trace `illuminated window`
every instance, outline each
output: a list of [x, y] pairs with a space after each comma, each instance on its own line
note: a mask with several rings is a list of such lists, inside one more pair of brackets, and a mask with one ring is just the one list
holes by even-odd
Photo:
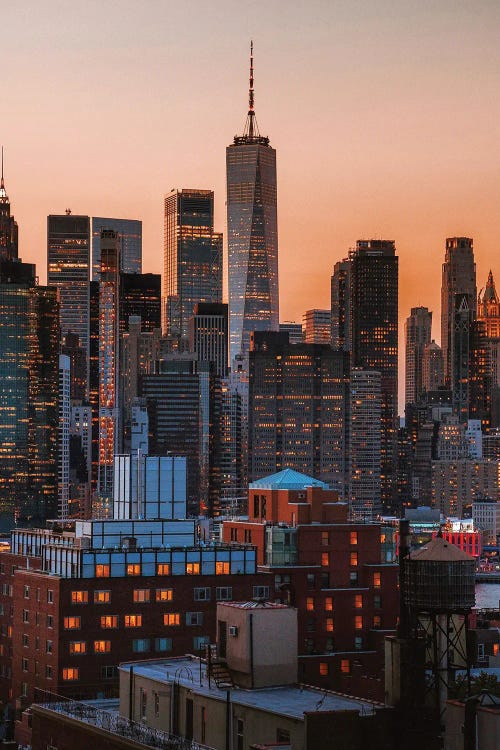
[[356, 595], [355, 596], [355, 600], [354, 604], [355, 608], [362, 608], [363, 606], [363, 595], [359, 594], [358, 594]]
[[164, 625], [171, 626], [176, 626], [180, 625], [180, 614], [178, 613], [165, 613], [163, 619]]
[[109, 603], [111, 599], [111, 592], [108, 590], [98, 590], [94, 592], [94, 603], [100, 604]]
[[353, 545], [357, 545], [358, 543], [358, 534], [356, 531], [352, 531], [351, 533], [350, 531], [350, 544]]
[[100, 617], [100, 625], [102, 629], [113, 629], [118, 628], [118, 615], [105, 615]]
[[150, 589], [135, 589], [133, 592], [133, 601], [137, 603], [142, 603], [150, 601]]
[[328, 632], [334, 632], [334, 623], [333, 618], [327, 618], [325, 624], [327, 633]]
[[328, 676], [328, 663], [322, 662], [320, 662], [319, 667], [319, 674], [322, 676]]
[[88, 603], [88, 591], [72, 591], [71, 594], [71, 602], [72, 604], [83, 603]]
[[322, 567], [329, 567], [329, 553], [327, 552], [323, 552], [321, 555], [321, 563]]
[[323, 531], [325, 532], [321, 532], [321, 542], [322, 546], [328, 546], [329, 542], [329, 535], [327, 531]]
[[173, 589], [156, 589], [156, 593], [155, 597], [157, 602], [162, 601], [171, 601], [173, 598]]
[[229, 562], [222, 562], [218, 561], [220, 562], [216, 562], [216, 575], [228, 575], [230, 572], [230, 566]]
[[380, 615], [375, 615], [373, 618], [373, 627], [376, 628], [380, 628], [381, 626], [381, 619]]
[[110, 577], [110, 568], [109, 564], [96, 564], [95, 573], [96, 577], [99, 578], [105, 578]]
[[379, 572], [374, 572], [373, 575], [373, 585], [376, 589], [381, 587], [381, 573]]
[[500, 651], [500, 644], [498, 643], [494, 643], [493, 646], [493, 656], [498, 656], [498, 655]]
[[137, 563], [132, 563], [134, 564], [127, 564], [126, 569], [126, 575], [129, 576], [140, 576], [141, 574], [141, 565]]
[[306, 600], [306, 607], [307, 611], [313, 611], [314, 609], [314, 598], [312, 597], [307, 597]]
[[186, 574], [189, 575], [199, 575], [200, 573], [200, 564], [198, 563], [186, 563]]
[[134, 614], [132, 615], [124, 615], [124, 626], [128, 628], [138, 627], [142, 627], [142, 614]]
[[346, 674], [350, 674], [350, 660], [348, 659], [342, 659], [340, 663], [340, 665], [341, 673]]
[[107, 640], [95, 640], [94, 643], [94, 653], [107, 653], [111, 652], [111, 641]]
[[331, 597], [326, 597], [325, 600], [325, 611], [333, 611], [333, 598]]
[[80, 629], [81, 627], [81, 617], [77, 616], [73, 616], [71, 617], [65, 617], [64, 620], [64, 628], [67, 629]]
[[363, 627], [363, 617], [361, 616], [355, 616], [354, 621], [354, 626], [356, 630], [362, 629]]
[[358, 564], [358, 553], [356, 552], [351, 552], [350, 555], [350, 566], [352, 567], [356, 567]]
[[79, 668], [75, 667], [71, 667], [69, 668], [64, 668], [62, 671], [62, 679], [65, 681], [75, 681], [79, 679]]
[[69, 642], [69, 653], [73, 655], [81, 655], [86, 653], [86, 641], [77, 641], [75, 642]]
[[157, 566], [157, 575], [170, 575], [170, 564], [166, 563], [158, 563]]

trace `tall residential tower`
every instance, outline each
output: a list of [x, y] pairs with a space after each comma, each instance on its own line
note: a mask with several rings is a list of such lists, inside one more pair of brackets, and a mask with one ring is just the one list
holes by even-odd
[[476, 268], [474, 260], [473, 239], [462, 237], [446, 238], [446, 245], [445, 260], [442, 267], [441, 307], [441, 345], [444, 363], [444, 378], [447, 385], [453, 387], [453, 365], [452, 342], [455, 325], [455, 310], [457, 309], [455, 295], [460, 294], [467, 294], [471, 305], [471, 319], [475, 319], [477, 294], [476, 285]]

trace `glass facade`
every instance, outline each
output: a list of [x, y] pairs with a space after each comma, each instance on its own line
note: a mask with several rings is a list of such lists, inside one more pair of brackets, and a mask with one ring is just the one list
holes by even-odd
[[250, 333], [255, 330], [279, 330], [278, 254], [276, 152], [269, 144], [269, 138], [247, 135], [235, 138], [234, 143], [226, 148], [227, 185], [228, 279], [230, 322], [230, 363], [239, 355], [245, 358], [249, 350]]
[[164, 281], [165, 311], [164, 332], [173, 337], [187, 339], [189, 335], [189, 320], [193, 315], [196, 303], [222, 303], [222, 279], [223, 249], [222, 234], [214, 232], [213, 226], [214, 206], [214, 191], [202, 190], [175, 190], [164, 198]]
[[149, 332], [161, 328], [161, 274], [143, 274], [120, 273], [120, 295], [119, 306], [120, 330], [121, 334], [129, 330], [129, 317], [138, 315], [141, 319], [141, 330]]
[[138, 220], [96, 217], [92, 217], [92, 280], [99, 281], [101, 269], [101, 230], [113, 230], [119, 235], [120, 247], [120, 271], [129, 274], [142, 274], [142, 221]]

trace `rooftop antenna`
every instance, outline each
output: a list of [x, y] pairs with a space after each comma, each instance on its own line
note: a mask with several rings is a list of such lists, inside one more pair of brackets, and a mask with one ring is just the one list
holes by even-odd
[[[249, 88], [249, 110], [248, 114], [249, 118], [249, 136], [253, 138], [254, 130], [254, 119], [255, 115], [254, 108], [254, 82], [253, 59], [253, 40], [251, 40], [250, 51], [250, 65]], [[2, 179], [3, 177], [3, 148], [2, 150]]]
[[1, 177], [0, 188], [4, 189], [4, 148], [2, 144], [1, 153]]

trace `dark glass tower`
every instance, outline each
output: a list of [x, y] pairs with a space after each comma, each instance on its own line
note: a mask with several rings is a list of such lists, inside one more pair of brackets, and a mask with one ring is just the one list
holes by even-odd
[[140, 316], [142, 325], [142, 330], [150, 332], [161, 327], [161, 274], [120, 273], [119, 321], [121, 334], [129, 330], [129, 317], [134, 316]]
[[397, 399], [398, 391], [398, 261], [394, 241], [386, 240], [357, 241], [356, 250], [351, 253], [350, 311], [352, 366], [378, 371], [381, 375], [381, 497], [386, 510], [392, 511], [395, 493], [396, 447], [398, 409]]
[[251, 47], [249, 109], [243, 136], [235, 136], [233, 143], [226, 148], [227, 186], [228, 278], [230, 322], [230, 364], [239, 355], [246, 357], [249, 351], [250, 333], [255, 330], [266, 331], [279, 329], [278, 253], [276, 151], [269, 145], [269, 138], [260, 135], [254, 111], [253, 67], [253, 47]]
[[120, 271], [129, 274], [141, 274], [142, 270], [142, 221], [138, 220], [114, 218], [92, 217], [92, 279], [98, 281], [100, 277], [101, 265], [101, 230], [113, 230], [119, 235], [120, 247]]

